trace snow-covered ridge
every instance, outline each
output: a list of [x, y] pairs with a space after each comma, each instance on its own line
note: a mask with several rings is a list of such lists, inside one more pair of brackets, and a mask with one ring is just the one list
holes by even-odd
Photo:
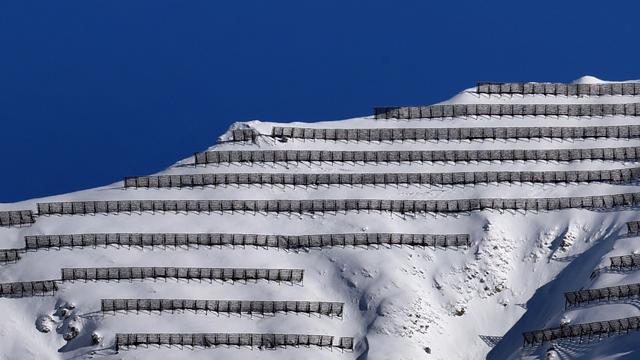
[[[638, 186], [640, 82], [607, 82], [586, 76], [570, 84], [534, 83], [479, 84], [436, 106], [397, 107], [366, 117], [329, 122], [282, 124], [255, 121], [236, 123], [212, 147], [161, 172], [94, 189], [13, 204], [0, 204], [0, 279], [0, 305], [6, 314], [0, 325], [0, 359], [144, 358], [317, 359], [541, 359], [550, 358], [611, 359], [635, 357], [638, 337], [634, 332], [598, 340], [583, 332], [579, 345], [563, 336], [570, 329], [595, 333], [601, 326], [630, 328], [639, 314], [632, 292], [612, 298], [614, 289], [635, 289], [640, 280], [634, 266], [622, 266], [636, 258]], [[319, 304], [339, 304], [340, 315], [325, 316]], [[264, 311], [265, 304], [290, 308]], [[126, 349], [126, 345], [153, 343], [148, 346]], [[480, 206], [480, 199], [492, 199], [490, 206]], [[154, 345], [169, 342], [187, 347]], [[119, 312], [104, 305], [118, 303]]]

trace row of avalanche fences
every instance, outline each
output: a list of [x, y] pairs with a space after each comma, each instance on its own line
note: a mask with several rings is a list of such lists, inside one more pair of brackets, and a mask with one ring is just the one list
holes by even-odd
[[349, 199], [295, 200], [133, 200], [38, 203], [39, 215], [77, 215], [107, 213], [179, 212], [228, 212], [239, 211], [243, 212], [292, 213], [313, 213], [359, 211], [385, 211], [401, 213], [454, 213], [488, 209], [501, 210], [517, 210], [544, 211], [566, 209], [586, 209], [599, 210], [637, 206], [640, 202], [640, 193], [623, 193], [619, 194], [571, 197], [531, 198], [491, 198], [469, 199], [426, 200]]
[[168, 175], [128, 177], [124, 180], [124, 186], [128, 188], [174, 188], [208, 186], [243, 185], [283, 185], [306, 186], [331, 185], [449, 185], [476, 184], [482, 184], [498, 182], [522, 182], [545, 183], [580, 182], [602, 182], [620, 184], [630, 182], [640, 178], [640, 167], [600, 170], [531, 171], [499, 171], [424, 173], [346, 173], [342, 174], [322, 173], [231, 173], [209, 174]]
[[[595, 338], [599, 339], [603, 336], [626, 334], [633, 330], [636, 331], [640, 330], [640, 317], [634, 315], [633, 317], [579, 324], [565, 324], [561, 326], [547, 329], [529, 331], [523, 333], [524, 346], [537, 346], [547, 342], [551, 342], [563, 340], [575, 340], [579, 342], [588, 341]], [[574, 308], [591, 304], [599, 305], [603, 304], [622, 303], [637, 298], [640, 294], [640, 283], [632, 283], [600, 288], [571, 291], [564, 294], [566, 308]], [[597, 276], [598, 272], [603, 270], [622, 271], [630, 271], [637, 270], [640, 263], [640, 254], [629, 254], [618, 256], [610, 257], [610, 264], [607, 269], [597, 269], [591, 276]], [[628, 232], [626, 236], [637, 236], [640, 229], [640, 221], [632, 221], [627, 223]]]
[[353, 337], [342, 337], [336, 338], [332, 336], [322, 335], [280, 334], [225, 333], [195, 334], [165, 334], [139, 333], [137, 334], [116, 334], [116, 349], [126, 348], [132, 346], [140, 346], [159, 345], [201, 347], [206, 348], [220, 346], [245, 346], [266, 349], [281, 347], [315, 346], [337, 348], [347, 350], [353, 349]]
[[255, 314], [298, 313], [315, 314], [333, 317], [333, 316], [342, 317], [344, 304], [340, 302], [306, 301], [267, 301], [245, 300], [221, 300], [167, 299], [101, 299], [101, 311], [105, 313], [110, 312], [137, 312], [168, 311], [172, 312], [189, 310], [193, 311], [240, 314]]
[[104, 247], [110, 246], [125, 247], [176, 247], [227, 246], [238, 247], [252, 246], [259, 248], [274, 248], [286, 250], [305, 250], [332, 247], [347, 247], [412, 246], [446, 248], [451, 247], [467, 247], [471, 245], [469, 234], [422, 234], [400, 233], [352, 233], [330, 234], [289, 235], [222, 233], [87, 233], [83, 234], [39, 235], [25, 237], [25, 248], [0, 249], [0, 263], [15, 263], [21, 258], [21, 254], [32, 251], [67, 248]]
[[458, 127], [450, 128], [362, 128], [340, 129], [320, 128], [286, 127], [274, 126], [270, 135], [262, 134], [252, 128], [235, 129], [231, 131], [231, 139], [223, 142], [234, 141], [255, 141], [258, 136], [268, 136], [281, 139], [289, 138], [334, 141], [361, 141], [370, 142], [391, 141], [446, 140], [497, 139], [526, 139], [549, 138], [578, 139], [603, 137], [612, 138], [636, 138], [640, 136], [640, 125], [618, 125], [617, 126], [555, 127], [484, 127], [462, 128]]
[[[640, 202], [640, 192], [609, 195], [545, 198], [422, 200], [347, 199], [324, 200], [135, 200], [38, 203], [36, 215], [30, 210], [0, 212], [0, 226], [22, 226], [34, 223], [38, 216], [133, 212], [214, 212], [223, 211], [286, 212], [386, 211], [397, 212], [461, 212], [487, 209], [548, 211], [575, 208], [595, 210], [637, 206]], [[281, 184], [304, 185], [335, 184], [471, 184], [487, 182], [595, 182], [627, 183], [639, 178], [638, 167], [608, 170], [367, 174], [200, 174], [125, 178], [123, 187], [180, 187], [237, 184]], [[25, 248], [0, 250], [0, 262], [16, 262], [26, 250], [116, 245], [131, 246], [249, 245], [290, 249], [310, 247], [374, 245], [470, 246], [468, 234], [435, 235], [431, 234], [327, 234], [288, 236], [249, 234], [114, 234], [35, 235], [25, 237]], [[194, 165], [250, 162], [254, 163], [310, 161], [315, 162], [485, 161], [550, 160], [554, 161], [599, 160], [634, 161], [640, 159], [640, 148], [636, 147], [578, 149], [399, 151], [315, 151], [311, 150], [255, 151], [208, 151], [195, 154]], [[640, 125], [567, 127], [509, 127], [428, 129], [424, 128], [323, 129], [287, 127], [274, 127], [269, 137], [323, 140], [383, 141], [545, 138], [619, 138], [628, 139], [640, 137]], [[302, 283], [304, 269], [198, 268], [164, 267], [121, 267], [117, 268], [62, 268], [61, 279], [0, 284], [0, 295], [6, 298], [55, 294], [61, 282], [128, 280], [154, 278], [176, 278], [230, 281], [264, 280]], [[617, 104], [472, 104], [374, 108], [374, 119], [420, 119], [468, 116], [640, 116], [640, 103]], [[181, 334], [116, 334], [114, 347], [118, 350], [134, 346], [171, 345], [207, 348], [220, 345], [265, 348], [311, 345], [353, 350], [353, 338], [322, 335], [237, 333]], [[300, 312], [342, 317], [343, 303], [314, 301], [205, 300], [183, 299], [101, 299], [101, 312], [198, 310], [215, 312], [258, 313]], [[602, 84], [489, 83], [479, 83], [474, 92], [477, 96], [549, 95], [570, 97], [593, 96], [640, 95], [640, 83]], [[640, 328], [640, 317], [631, 317], [600, 322], [572, 325], [523, 333], [525, 347], [559, 339], [626, 332]], [[579, 306], [588, 302], [617, 300], [639, 295], [640, 284], [629, 284], [565, 293], [566, 306]], [[639, 261], [634, 254], [611, 258], [611, 269], [634, 268]], [[262, 134], [250, 128], [232, 130], [231, 141], [253, 141]], [[638, 233], [638, 225], [629, 223], [629, 237]]]
[[565, 149], [512, 149], [478, 150], [422, 150], [375, 151], [285, 150], [250, 150], [208, 151], [195, 154], [195, 165], [238, 163], [253, 163], [257, 164], [268, 163], [308, 162], [349, 163], [385, 163], [450, 161], [455, 162], [486, 161], [515, 161], [519, 160], [552, 161], [600, 160], [631, 161], [640, 159], [640, 147], [617, 147], [613, 148], [587, 148]]
[[474, 116], [558, 116], [581, 117], [610, 116], [640, 116], [640, 103], [623, 103], [621, 104], [467, 104], [400, 107], [379, 107], [374, 109], [374, 119], [417, 119]]

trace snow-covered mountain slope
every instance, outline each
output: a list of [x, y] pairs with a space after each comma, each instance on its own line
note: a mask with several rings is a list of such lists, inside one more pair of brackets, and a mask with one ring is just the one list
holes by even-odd
[[[63, 195], [0, 205], [0, 260], [1, 293], [0, 359], [148, 359], [152, 358], [231, 359], [632, 359], [640, 357], [636, 331], [600, 330], [597, 325], [582, 326], [582, 337], [566, 337], [568, 326], [640, 316], [637, 298], [608, 291], [592, 292], [592, 299], [565, 305], [565, 292], [640, 283], [634, 264], [611, 266], [609, 257], [636, 253], [636, 233], [628, 234], [627, 222], [640, 220], [636, 210], [640, 202], [638, 181], [640, 162], [640, 134], [614, 129], [602, 135], [498, 138], [491, 132], [470, 140], [428, 140], [396, 138], [383, 141], [330, 140], [273, 136], [274, 126], [325, 129], [452, 128], [459, 133], [469, 128], [608, 127], [638, 125], [640, 82], [605, 82], [586, 76], [574, 85], [522, 84], [467, 89], [441, 105], [488, 104], [582, 105], [595, 111], [570, 115], [517, 115], [411, 116], [415, 109], [340, 121], [281, 124], [253, 121], [235, 124], [209, 151], [264, 151], [269, 150], [338, 152], [490, 150], [510, 150], [511, 158], [487, 160], [450, 158], [434, 161], [362, 161], [355, 159], [327, 161], [223, 161], [196, 165], [192, 156], [157, 174], [151, 187], [142, 178]], [[122, 336], [116, 348], [116, 334], [182, 333], [261, 334], [262, 346], [177, 346], [178, 337], [168, 338], [174, 345], [125, 346]], [[410, 200], [412, 208], [362, 210], [356, 201], [345, 205], [348, 209], [305, 207], [299, 203], [270, 203], [263, 209], [250, 208], [258, 202], [209, 202], [203, 200], [339, 200], [343, 199]], [[174, 311], [102, 311], [101, 299], [167, 299], [212, 300]], [[343, 310], [322, 316], [303, 303], [275, 313], [253, 306], [251, 311], [210, 308], [217, 300], [334, 302]], [[117, 268], [121, 267], [203, 268], [163, 276], [160, 268], [136, 275], [113, 269], [95, 281], [69, 280], [61, 268]], [[325, 346], [269, 346], [270, 334], [327, 335]], [[285, 277], [257, 280], [253, 269], [304, 269], [300, 283]], [[426, 211], [420, 200], [461, 200], [470, 209], [442, 208]], [[533, 157], [519, 158], [520, 151], [579, 149], [580, 160], [567, 161], [552, 152], [526, 152]], [[373, 182], [358, 176], [316, 183], [325, 174], [387, 174]], [[188, 341], [232, 342], [223, 334]], [[302, 174], [317, 180], [292, 186], [291, 178]], [[234, 275], [213, 275], [211, 268], [234, 268]], [[552, 177], [524, 178], [526, 172], [554, 172]], [[249, 133], [249, 141], [234, 141], [234, 129]], [[476, 173], [463, 182], [449, 173]], [[639, 327], [633, 320], [614, 323], [625, 328]], [[230, 174], [215, 186], [215, 174]], [[31, 209], [33, 218], [12, 212]], [[596, 157], [591, 149], [613, 149]], [[559, 331], [522, 334], [562, 326]], [[507, 199], [534, 199], [525, 205]], [[305, 336], [286, 341], [314, 342]], [[516, 174], [509, 178], [494, 178], [508, 172]], [[54, 288], [32, 290], [29, 286], [46, 286]], [[595, 198], [615, 194], [628, 194], [618, 197]], [[562, 204], [559, 198], [575, 197]], [[12, 284], [45, 280], [53, 282]], [[130, 301], [129, 307], [146, 302]], [[144, 279], [121, 279], [130, 275]]]

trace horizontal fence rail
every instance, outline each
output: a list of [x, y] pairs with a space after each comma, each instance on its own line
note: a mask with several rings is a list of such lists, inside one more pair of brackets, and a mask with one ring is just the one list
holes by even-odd
[[332, 336], [324, 335], [278, 334], [240, 333], [175, 333], [171, 334], [165, 333], [117, 333], [115, 342], [116, 350], [123, 350], [133, 346], [150, 345], [158, 345], [204, 347], [206, 348], [220, 346], [244, 346], [269, 349], [272, 348], [296, 346], [308, 346], [331, 347], [346, 350], [353, 350], [353, 337], [344, 337], [336, 338]]
[[610, 160], [627, 161], [640, 159], [640, 147], [617, 147], [611, 148], [555, 149], [507, 149], [485, 150], [439, 150], [375, 151], [346, 151], [294, 150], [248, 150], [226, 151], [208, 151], [195, 154], [195, 165], [234, 163], [270, 163], [293, 162], [354, 162], [377, 163], [418, 162], [451, 161], [456, 162], [479, 161], [550, 160], [559, 161], [594, 160]]
[[525, 346], [536, 346], [551, 341], [565, 339], [578, 338], [581, 340], [586, 336], [588, 341], [593, 337], [607, 336], [611, 334], [623, 334], [633, 330], [637, 331], [640, 327], [640, 317], [636, 316], [626, 318], [604, 321], [588, 323], [569, 325], [548, 329], [525, 332], [523, 334]]
[[306, 301], [271, 301], [237, 300], [206, 300], [184, 299], [101, 299], [101, 312], [111, 312], [124, 311], [128, 312], [151, 311], [166, 311], [187, 310], [222, 313], [245, 314], [261, 314], [294, 313], [316, 314], [328, 316], [333, 316], [342, 317], [344, 303], [338, 302]]
[[43, 281], [17, 282], [9, 283], [0, 283], [0, 297], [18, 298], [22, 297], [39, 296], [54, 294], [58, 288], [55, 280], [45, 280]]
[[337, 141], [343, 140], [348, 141], [369, 141], [373, 142], [382, 141], [429, 140], [462, 140], [485, 139], [551, 138], [578, 139], [599, 137], [616, 138], [640, 138], [640, 125], [624, 125], [620, 126], [561, 127], [477, 127], [455, 128], [382, 128], [336, 129], [292, 127], [272, 127], [272, 137]]
[[593, 84], [574, 84], [552, 83], [511, 83], [489, 82], [478, 82], [476, 89], [476, 93], [489, 94], [519, 94], [524, 95], [531, 94], [550, 95], [573, 96], [593, 96], [616, 95], [630, 95], [628, 96], [640, 95], [640, 83], [635, 82], [619, 83]]
[[610, 115], [631, 116], [640, 116], [640, 103], [627, 103], [623, 104], [468, 104], [392, 107], [374, 107], [374, 119], [413, 119], [459, 117], [470, 116], [567, 116], [573, 117], [582, 116], [606, 116]]
[[640, 266], [640, 254], [629, 254], [631, 255], [626, 255], [610, 257], [610, 268], [615, 270], [630, 269]]
[[625, 223], [627, 224], [628, 231], [629, 232], [625, 235], [632, 236], [640, 234], [640, 221], [633, 221]]
[[122, 246], [252, 246], [268, 248], [291, 249], [319, 248], [324, 247], [347, 246], [396, 245], [450, 247], [470, 246], [470, 234], [422, 234], [400, 233], [347, 233], [325, 234], [293, 235], [248, 234], [234, 233], [90, 233], [88, 234], [46, 235], [25, 236], [25, 247], [27, 251], [32, 250], [69, 247], [91, 247], [113, 245]]
[[87, 280], [126, 280], [156, 278], [203, 279], [227, 281], [252, 280], [262, 280], [284, 282], [299, 283], [303, 281], [303, 274], [305, 272], [301, 269], [263, 269], [241, 268], [209, 268], [187, 267], [110, 267], [106, 268], [65, 268], [61, 269], [62, 277], [62, 281]]
[[311, 200], [148, 200], [95, 201], [60, 203], [38, 203], [39, 215], [48, 215], [57, 214], [68, 215], [102, 213], [129, 213], [166, 211], [181, 212], [226, 212], [241, 211], [275, 213], [300, 213], [362, 211], [386, 211], [404, 213], [435, 212], [440, 213], [453, 213], [487, 209], [506, 210], [541, 210], [578, 209], [601, 210], [640, 205], [640, 193], [625, 193], [621, 194], [575, 197], [543, 198], [493, 198], [437, 200], [393, 200], [371, 199], [333, 199]]
[[0, 211], [0, 226], [17, 226], [31, 224], [35, 222], [33, 214], [31, 210], [21, 210], [17, 211]]
[[175, 188], [209, 186], [240, 185], [289, 185], [304, 186], [327, 185], [384, 185], [405, 184], [428, 185], [442, 185], [475, 184], [497, 182], [525, 182], [546, 183], [569, 182], [595, 182], [626, 183], [640, 178], [640, 167], [603, 170], [536, 171], [491, 171], [469, 172], [417, 173], [293, 173], [225, 173], [170, 175], [128, 177], [124, 179], [124, 188]]
[[625, 299], [640, 296], [640, 284], [636, 283], [637, 284], [629, 284], [607, 287], [568, 292], [564, 294], [567, 307], [575, 307], [594, 302], [598, 302]]

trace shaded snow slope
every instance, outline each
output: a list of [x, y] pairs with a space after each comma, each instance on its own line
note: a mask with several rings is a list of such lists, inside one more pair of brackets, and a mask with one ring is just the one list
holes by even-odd
[[[455, 249], [389, 246], [287, 250], [247, 247], [98, 247], [53, 249], [21, 253], [19, 262], [0, 265], [0, 282], [59, 279], [61, 267], [167, 266], [186, 267], [293, 268], [305, 269], [303, 283], [189, 281], [177, 279], [109, 282], [61, 282], [55, 295], [18, 298], [0, 298], [3, 319], [0, 323], [0, 359], [208, 359], [216, 357], [228, 359], [546, 359], [550, 345], [559, 359], [631, 359], [640, 357], [637, 344], [640, 335], [634, 333], [581, 343], [563, 340], [523, 349], [523, 331], [640, 315], [637, 299], [565, 309], [563, 292], [640, 282], [640, 272], [599, 272], [593, 277], [594, 270], [608, 266], [608, 256], [630, 254], [639, 250], [636, 237], [624, 237], [626, 222], [640, 219], [635, 208], [610, 211], [566, 210], [542, 212], [486, 210], [455, 214], [404, 214], [370, 211], [308, 214], [233, 212], [193, 213], [132, 213], [84, 215], [41, 216], [29, 227], [0, 227], [0, 248], [22, 248], [26, 235], [101, 233], [239, 233], [287, 235], [346, 233], [391, 233], [470, 234], [471, 247]], [[231, 185], [187, 188], [143, 189], [125, 188], [121, 182], [98, 188], [11, 204], [0, 204], [0, 210], [35, 209], [37, 202], [144, 199], [444, 199], [502, 197], [558, 197], [640, 192], [638, 183], [619, 184], [597, 183], [496, 183], [452, 186], [382, 185], [281, 186]], [[408, 163], [295, 163], [194, 165], [190, 157], [157, 174], [238, 173], [325, 173], [592, 170], [639, 167], [636, 161], [503, 161]], [[285, 142], [262, 135], [253, 142], [223, 142], [207, 150], [414, 150], [592, 148], [640, 146], [640, 139], [566, 139], [370, 142], [289, 139]], [[233, 347], [210, 349], [185, 349], [153, 346], [115, 352], [115, 334], [128, 332], [241, 333], [295, 333], [354, 337], [354, 351], [309, 347], [263, 350]], [[230, 315], [198, 312], [101, 314], [100, 298], [173, 298], [235, 300], [299, 300], [344, 302], [343, 317], [328, 317], [302, 314]], [[590, 117], [546, 116], [476, 116], [443, 119], [377, 120], [370, 117], [315, 123], [280, 124], [256, 121], [234, 124], [233, 128], [250, 127], [267, 136], [274, 125], [322, 128], [539, 126], [600, 126], [637, 124], [637, 117], [614, 116]], [[571, 96], [478, 94], [469, 88], [444, 103], [624, 103], [640, 101], [640, 96]], [[597, 78], [585, 77], [575, 81], [582, 84], [601, 82]], [[68, 342], [63, 337], [74, 327], [80, 332]], [[92, 333], [102, 337], [100, 344], [92, 345]]]

